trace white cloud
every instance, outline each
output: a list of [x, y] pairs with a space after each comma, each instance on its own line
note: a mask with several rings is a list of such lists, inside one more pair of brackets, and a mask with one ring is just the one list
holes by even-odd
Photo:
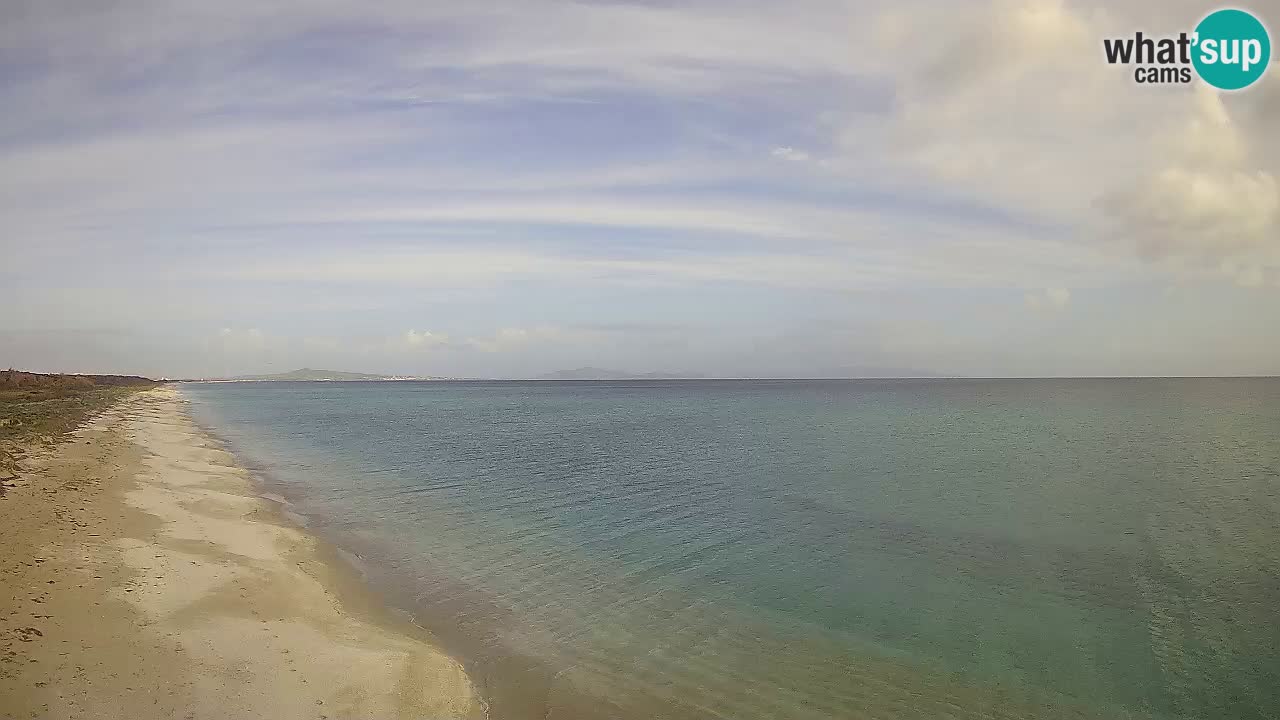
[[419, 331], [414, 329], [410, 329], [405, 333], [403, 337], [405, 344], [412, 348], [430, 348], [443, 346], [449, 344], [449, 336], [445, 334], [435, 333], [425, 330]]
[[562, 344], [580, 338], [584, 333], [546, 325], [526, 328], [518, 327], [501, 328], [488, 337], [470, 337], [464, 342], [465, 346], [488, 353], [498, 353], [522, 350], [533, 344]]
[[1025, 216], [1071, 228], [1077, 242], [1150, 258], [1216, 259], [1240, 253], [1270, 266], [1280, 250], [1280, 137], [1273, 130], [1280, 117], [1280, 81], [1271, 72], [1259, 87], [1227, 97], [1203, 86], [1142, 87], [1122, 68], [1108, 65], [1101, 59], [1101, 38], [1132, 33], [1136, 26], [1154, 32], [1185, 30], [1203, 11], [1188, 4], [1131, 3], [1121, 6], [1046, 0], [999, 0], [981, 5], [946, 8], [911, 6], [885, 14], [876, 25], [877, 38], [886, 52], [925, 37], [938, 40], [919, 53], [900, 55], [903, 65], [891, 73], [897, 101], [887, 125], [868, 125], [865, 116], [850, 116], [838, 141], [842, 156], [828, 164], [849, 169], [864, 167], [868, 156], [882, 156], [888, 173], [921, 178], [936, 192], [969, 198]]
[[1248, 137], [1229, 114], [1220, 95], [1202, 86], [1195, 96], [1196, 101], [1183, 126], [1156, 140], [1160, 160], [1132, 186], [1111, 190], [1101, 202], [1115, 226], [1114, 232], [1133, 241], [1144, 255], [1158, 258], [1181, 254], [1212, 259], [1280, 249], [1280, 187], [1265, 155], [1257, 152], [1267, 141], [1264, 136]]
[[773, 157], [788, 161], [797, 162], [804, 162], [810, 160], [810, 156], [807, 152], [790, 147], [777, 147], [770, 152]]
[[219, 330], [218, 335], [221, 339], [236, 340], [246, 340], [254, 342], [260, 342], [264, 338], [262, 331], [256, 328], [252, 328], [241, 330], [229, 327], [224, 327]]
[[274, 343], [274, 339], [268, 336], [261, 330], [257, 328], [242, 328], [222, 327], [211, 337], [205, 339], [205, 347], [214, 352], [233, 355], [258, 353], [266, 349]]
[[1050, 310], [1059, 311], [1065, 309], [1071, 298], [1071, 292], [1065, 288], [1049, 288], [1042, 290], [1025, 294], [1025, 302], [1030, 309], [1037, 310]]
[[436, 288], [500, 288], [523, 282], [555, 283], [562, 287], [578, 284], [626, 285], [631, 287], [742, 284], [787, 288], [839, 290], [934, 287], [1008, 287], [1007, 269], [1018, 268], [1019, 283], [1062, 284], [1105, 276], [1108, 271], [1098, 258], [1052, 244], [1025, 243], [1020, 247], [998, 239], [960, 235], [940, 244], [933, 254], [916, 253], [908, 249], [826, 245], [805, 253], [783, 247], [753, 252], [723, 251], [716, 253], [691, 249], [676, 253], [651, 253], [642, 256], [592, 255], [501, 246], [441, 251], [394, 250], [373, 254], [360, 250], [314, 253], [307, 257], [273, 260], [245, 259], [242, 265], [208, 270], [213, 279], [234, 278], [267, 284], [284, 282]]
[[[1222, 273], [1230, 278], [1238, 286], [1248, 288], [1256, 288], [1263, 287], [1266, 283], [1269, 272], [1257, 263], [1243, 263], [1229, 258], [1223, 260], [1219, 267]], [[1277, 283], [1280, 284], [1280, 274], [1273, 270], [1269, 273], [1277, 277]]]
[[1218, 256], [1249, 251], [1255, 247], [1275, 244], [1280, 226], [1280, 187], [1271, 173], [1264, 171], [1217, 171], [1179, 167], [1168, 167], [1151, 176], [1143, 186], [1108, 198], [1107, 206], [1111, 214], [1121, 225], [1120, 231], [1133, 239], [1144, 254], [1157, 257], [1180, 252]]

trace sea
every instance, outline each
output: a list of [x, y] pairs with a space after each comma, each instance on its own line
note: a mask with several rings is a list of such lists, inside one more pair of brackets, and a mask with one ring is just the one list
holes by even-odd
[[293, 516], [352, 560], [385, 603], [408, 614], [466, 666], [497, 720], [608, 718], [832, 719], [837, 718], [1280, 718], [1280, 379], [1254, 379], [794, 380], [584, 382], [279, 382], [183, 384], [194, 416], [258, 473], [264, 492], [284, 498]]

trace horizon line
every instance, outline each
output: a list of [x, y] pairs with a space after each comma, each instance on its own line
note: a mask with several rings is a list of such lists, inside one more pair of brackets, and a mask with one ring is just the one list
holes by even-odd
[[[331, 383], [442, 382], [653, 382], [676, 381], [808, 381], [831, 380], [1087, 380], [1126, 379], [1280, 379], [1280, 374], [1240, 374], [1236, 375], [931, 375], [871, 376], [691, 376], [647, 377], [639, 375], [633, 377], [599, 378], [496, 377], [434, 377], [418, 376], [357, 379], [263, 379], [213, 378], [160, 378], [164, 382], [215, 383], [326, 382]], [[98, 373], [61, 373], [66, 374], [102, 374]]]

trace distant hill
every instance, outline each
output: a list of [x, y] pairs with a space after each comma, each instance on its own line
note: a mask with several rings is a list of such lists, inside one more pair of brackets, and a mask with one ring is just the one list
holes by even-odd
[[373, 374], [302, 368], [282, 373], [239, 376], [225, 379], [236, 382], [298, 381], [380, 381], [434, 379], [429, 377], [401, 376]]
[[539, 376], [535, 379], [544, 380], [646, 380], [669, 379], [688, 379], [706, 377], [699, 374], [691, 374], [664, 372], [635, 373], [619, 370], [591, 367], [581, 367], [574, 369], [557, 371]]

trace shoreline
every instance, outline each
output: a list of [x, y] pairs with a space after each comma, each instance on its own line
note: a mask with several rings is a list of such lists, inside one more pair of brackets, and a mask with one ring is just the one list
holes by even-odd
[[178, 390], [165, 386], [127, 397], [67, 435], [59, 444], [31, 455], [16, 486], [0, 501], [0, 538], [6, 551], [0, 562], [0, 717], [131, 718], [339, 718], [343, 717], [484, 718], [487, 710], [462, 666], [438, 648], [426, 631], [381, 603], [330, 546], [287, 519], [284, 508], [261, 495], [252, 475], [218, 441], [193, 421]]
[[[299, 508], [297, 496], [291, 497], [290, 488], [250, 451], [236, 447], [235, 441], [190, 411], [186, 416], [206, 440], [227, 453], [250, 478], [255, 492], [285, 526], [296, 528], [312, 538], [327, 567], [336, 575], [336, 587], [346, 588], [369, 616], [406, 634], [420, 638], [452, 657], [467, 673], [482, 709], [482, 720], [513, 718], [556, 717], [561, 718], [595, 717], [603, 698], [592, 696], [577, 697], [566, 688], [553, 688], [554, 670], [535, 657], [496, 651], [491, 647], [483, 647], [454, 623], [432, 624], [427, 621], [437, 614], [425, 612], [412, 601], [413, 591], [404, 589], [399, 579], [379, 572], [377, 564], [370, 564], [370, 558], [352, 546], [361, 544], [360, 540], [341, 534], [335, 535], [314, 524], [316, 520]], [[467, 602], [488, 603], [492, 600], [471, 593]], [[184, 405], [192, 402], [176, 384], [175, 391]]]

